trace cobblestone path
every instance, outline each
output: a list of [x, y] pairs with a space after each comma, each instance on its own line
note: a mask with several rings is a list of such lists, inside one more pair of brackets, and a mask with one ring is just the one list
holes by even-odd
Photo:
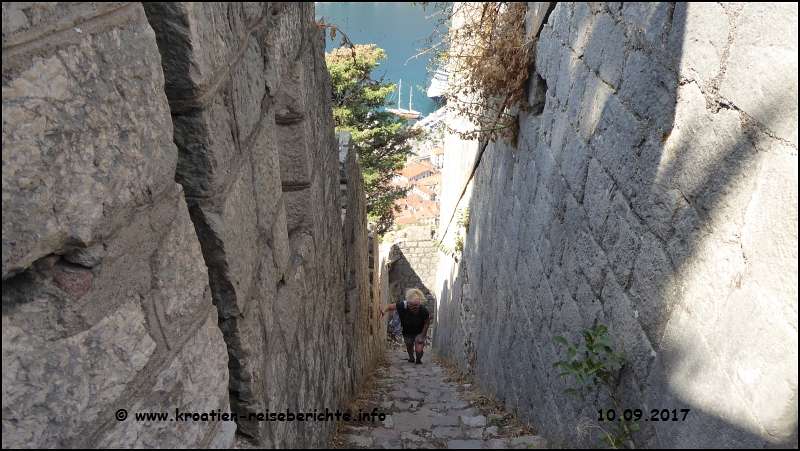
[[362, 394], [351, 411], [357, 416], [359, 410], [370, 413], [375, 409], [387, 415], [383, 421], [353, 421], [340, 427], [332, 439], [331, 446], [338, 448], [443, 448], [458, 449], [469, 448], [510, 449], [546, 448], [546, 441], [538, 436], [527, 434], [528, 429], [514, 420], [510, 414], [505, 414], [494, 409], [489, 400], [481, 396], [468, 384], [460, 383], [431, 357], [432, 353], [427, 351], [422, 364], [407, 363], [407, 354], [403, 348], [390, 346], [386, 355], [387, 361], [376, 369], [373, 390]]

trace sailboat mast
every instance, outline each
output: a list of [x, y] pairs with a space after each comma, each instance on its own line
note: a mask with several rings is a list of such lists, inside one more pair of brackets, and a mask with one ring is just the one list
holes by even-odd
[[412, 97], [413, 93], [413, 86], [412, 89], [410, 92], [409, 109], [409, 111], [413, 111]]

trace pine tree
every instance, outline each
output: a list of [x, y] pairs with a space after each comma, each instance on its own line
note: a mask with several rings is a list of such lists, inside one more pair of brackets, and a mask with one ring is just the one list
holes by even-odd
[[421, 130], [408, 127], [407, 120], [379, 109], [384, 106], [386, 99], [397, 87], [392, 83], [372, 79], [372, 70], [379, 66], [379, 61], [386, 59], [385, 51], [373, 45], [357, 45], [353, 48], [339, 48], [326, 55], [326, 63], [331, 76], [333, 110], [336, 132], [347, 131], [352, 135], [351, 142], [358, 154], [365, 185], [368, 218], [377, 224], [377, 230], [381, 235], [392, 226], [394, 212], [399, 210], [394, 205], [394, 201], [405, 196], [408, 189], [393, 187], [391, 181], [395, 171], [402, 168], [411, 152], [409, 140], [421, 136]]

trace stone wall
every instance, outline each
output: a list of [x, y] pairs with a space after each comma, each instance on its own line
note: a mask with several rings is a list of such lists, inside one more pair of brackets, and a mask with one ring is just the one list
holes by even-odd
[[382, 355], [384, 349], [385, 323], [381, 318], [380, 311], [382, 305], [380, 296], [376, 295], [378, 290], [380, 274], [375, 265], [375, 258], [377, 251], [373, 230], [368, 231], [366, 207], [366, 198], [364, 193], [363, 178], [356, 151], [350, 146], [350, 133], [344, 132], [338, 134], [341, 166], [340, 179], [345, 189], [343, 200], [345, 267], [345, 294], [343, 307], [345, 322], [344, 336], [346, 345], [347, 369], [351, 379], [347, 394], [355, 393], [363, 382], [367, 374]]
[[629, 356], [619, 386], [623, 405], [650, 413], [651, 409], [692, 409], [685, 422], [644, 422], [635, 437], [639, 447], [734, 447], [797, 446], [797, 4], [615, 3], [533, 3], [530, 33], [537, 35], [535, 70], [529, 88], [533, 112], [521, 116], [518, 146], [480, 145], [447, 137], [446, 152], [461, 151], [469, 164], [445, 175], [441, 240], [447, 245], [456, 231], [455, 209], [470, 206], [470, 226], [460, 261], [441, 255], [437, 278], [436, 348], [550, 440], [573, 446], [589, 446], [597, 440], [592, 429], [582, 438], [575, 430], [582, 419], [597, 420], [597, 410], [615, 407], [606, 393], [588, 397], [585, 403], [560, 393], [576, 383], [558, 375], [551, 365], [565, 356], [565, 349], [550, 338], [559, 334], [577, 343], [581, 329], [606, 324], [618, 350]]
[[431, 238], [431, 228], [424, 226], [416, 226], [405, 229], [399, 232], [403, 236], [397, 236], [389, 249], [387, 257], [391, 265], [389, 272], [389, 281], [391, 289], [390, 299], [385, 300], [385, 303], [397, 302], [405, 299], [405, 291], [411, 288], [417, 288], [421, 290], [429, 302], [435, 298], [433, 290], [435, 286], [438, 257], [437, 244]]
[[[323, 38], [314, 24], [314, 4], [292, 3], [203, 4], [181, 3], [3, 3], [3, 446], [17, 447], [230, 447], [237, 426], [234, 422], [182, 423], [133, 421], [134, 412], [234, 412], [241, 414], [290, 409], [296, 412], [341, 408], [362, 381], [366, 370], [378, 358], [382, 324], [370, 296], [366, 221], [354, 155], [345, 151], [347, 218], [341, 217], [338, 147], [334, 137]], [[238, 431], [263, 447], [324, 447], [334, 422], [296, 424], [238, 421]], [[131, 417], [119, 422], [120, 409], [126, 409]]]

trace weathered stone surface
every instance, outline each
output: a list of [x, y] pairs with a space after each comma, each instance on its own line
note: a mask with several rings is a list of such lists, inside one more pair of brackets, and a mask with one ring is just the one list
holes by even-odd
[[681, 60], [681, 75], [689, 79], [698, 78], [702, 81], [707, 81], [717, 76], [720, 69], [721, 58], [728, 43], [729, 25], [729, 20], [723, 7], [719, 4], [699, 2], [688, 2], [675, 4], [675, 17], [684, 19], [674, 21], [668, 43], [668, 49]]
[[[207, 272], [180, 186], [173, 182], [177, 158], [163, 82], [158, 47], [140, 4], [76, 5], [63, 4], [42, 8], [31, 4], [20, 9], [31, 20], [17, 36], [4, 26], [4, 46], [23, 36], [33, 41], [4, 53], [3, 254], [4, 443], [33, 447], [90, 447], [140, 443], [155, 446], [192, 442], [200, 446], [230, 446], [233, 437], [231, 428], [200, 428], [183, 435], [173, 427], [130, 432], [143, 426], [129, 418], [127, 424], [112, 419], [119, 407], [133, 412], [144, 405], [169, 411], [180, 400], [208, 400], [214, 408], [227, 408], [227, 357], [211, 306]], [[177, 373], [191, 375], [198, 385], [169, 382]], [[33, 235], [25, 229], [30, 219], [36, 221]], [[160, 383], [166, 384], [153, 395], [149, 390]], [[24, 418], [14, 419], [18, 407]], [[65, 38], [53, 41], [54, 32]], [[24, 158], [24, 168], [15, 166]]]
[[579, 130], [584, 141], [588, 142], [593, 136], [601, 116], [606, 108], [613, 93], [613, 89], [591, 71], [587, 73], [586, 83], [583, 89], [583, 98], [580, 116]]
[[665, 34], [670, 29], [671, 21], [669, 17], [672, 13], [674, 6], [666, 2], [625, 2], [622, 7], [621, 14], [622, 20], [628, 22], [642, 30], [647, 40], [656, 45], [663, 45]]
[[615, 23], [609, 15], [602, 13], [595, 15], [591, 36], [585, 50], [584, 59], [588, 67], [596, 72], [601, 79], [617, 90], [620, 84], [627, 51], [626, 45], [627, 41], [625, 34], [621, 26]]
[[[238, 413], [339, 408], [355, 393], [379, 354], [384, 330], [376, 311], [381, 299], [373, 297], [362, 180], [353, 151], [345, 151], [346, 205], [339, 204], [339, 171], [322, 37], [313, 21], [313, 4], [3, 4], [3, 444], [20, 447], [232, 447], [236, 422], [191, 422], [134, 421], [135, 413], [232, 411]], [[263, 446], [317, 447], [325, 443], [334, 423], [310, 423], [300, 435], [292, 425], [240, 420], [239, 430]], [[296, 168], [283, 158], [282, 151], [305, 158]], [[130, 415], [125, 422], [113, 418], [123, 407]], [[344, 312], [345, 300], [353, 301], [347, 317]], [[304, 193], [301, 210], [294, 193]]]
[[570, 21], [570, 28], [569, 45], [578, 57], [582, 56], [586, 46], [594, 20], [594, 16], [592, 13], [591, 7], [588, 3], [576, 2], [574, 6], [573, 16]]
[[486, 425], [486, 418], [482, 415], [477, 416], [461, 416], [461, 420], [466, 426], [474, 428], [477, 427], [482, 427]]
[[[82, 34], [77, 42], [63, 45], [56, 54], [53, 48], [37, 55], [4, 55], [3, 110], [3, 234], [3, 279], [19, 272], [39, 258], [52, 253], [66, 253], [76, 248], [89, 246], [127, 222], [134, 209], [148, 204], [172, 184], [176, 155], [171, 140], [169, 111], [161, 87], [163, 81], [161, 71], [151, 71], [150, 67], [158, 67], [159, 54], [140, 8], [128, 8], [115, 16], [116, 25], [94, 34]], [[113, 84], [107, 83], [101, 69], [114, 67], [118, 74]]]
[[449, 440], [447, 443], [447, 449], [483, 449], [486, 447], [482, 441], [474, 440]]
[[[149, 394], [128, 408], [130, 414], [137, 411], [168, 412], [173, 419], [176, 411], [206, 413], [221, 411], [230, 412], [227, 389], [228, 385], [228, 358], [221, 332], [217, 326], [216, 312], [210, 309], [208, 319], [200, 327], [182, 350], [158, 376]], [[128, 420], [116, 423], [112, 429], [101, 437], [98, 444], [104, 447], [116, 446], [141, 447], [166, 445], [176, 447], [189, 444], [205, 446], [213, 435], [209, 434], [209, 429], [222, 428], [227, 423], [219, 422], [187, 422], [180, 434], [175, 434], [175, 424], [167, 421], [137, 421], [129, 416]]]
[[721, 87], [721, 93], [748, 114], [794, 146], [798, 146], [797, 127], [798, 83], [797, 76], [798, 62], [792, 55], [797, 55], [798, 5], [788, 3], [779, 5], [752, 4], [744, 7], [738, 21], [733, 43], [730, 48], [730, 57]]
[[[538, 42], [535, 66], [547, 86], [542, 115], [520, 115], [521, 139], [517, 147], [489, 143], [470, 179], [458, 179], [453, 186], [475, 186], [468, 196], [445, 185], [442, 202], [471, 207], [471, 230], [461, 260], [440, 259], [437, 275], [437, 333], [433, 345], [522, 418], [540, 428], [543, 436], [566, 437], [571, 446], [591, 446], [594, 438], [577, 439], [573, 428], [585, 414], [585, 405], [560, 394], [572, 385], [551, 368], [565, 353], [550, 337], [558, 334], [576, 342], [582, 329], [606, 324], [616, 348], [628, 356], [618, 384], [623, 404], [698, 410], [693, 422], [646, 422], [634, 436], [637, 447], [711, 446], [712, 435], [731, 446], [796, 446], [796, 211], [797, 206], [796, 79], [795, 27], [796, 5], [614, 4], [556, 4]], [[606, 393], [587, 398], [590, 405], [612, 405]], [[440, 228], [453, 227], [454, 221], [444, 218]], [[491, 446], [514, 446], [498, 440]]]
[[[47, 341], [10, 323], [5, 315], [3, 319], [3, 440], [6, 446], [26, 447], [36, 444], [54, 447], [71, 440], [76, 440], [75, 434], [82, 429], [91, 428], [93, 423], [107, 420], [100, 415], [110, 413], [127, 387], [147, 364], [156, 348], [156, 343], [148, 333], [143, 309], [138, 305], [138, 298], [125, 302], [118, 311], [102, 320], [91, 329], [64, 339]], [[107, 349], [109, 343], [114, 343], [113, 349]]]
[[636, 113], [641, 117], [649, 118], [655, 127], [660, 129], [662, 133], [667, 134], [672, 128], [675, 105], [675, 96], [677, 85], [677, 75], [639, 51], [632, 51], [627, 57], [623, 74], [623, 81], [619, 91], [620, 97], [629, 101]]
[[426, 296], [427, 302], [426, 306], [431, 314], [433, 313], [432, 294], [435, 286], [436, 266], [438, 259], [437, 245], [431, 238], [431, 228], [423, 226], [405, 228], [408, 237], [404, 240], [395, 242], [391, 247], [386, 249], [385, 257], [396, 262], [389, 272], [389, 283], [397, 282], [391, 294], [391, 299], [384, 302], [396, 302], [405, 299], [406, 290], [412, 288], [419, 288]]

